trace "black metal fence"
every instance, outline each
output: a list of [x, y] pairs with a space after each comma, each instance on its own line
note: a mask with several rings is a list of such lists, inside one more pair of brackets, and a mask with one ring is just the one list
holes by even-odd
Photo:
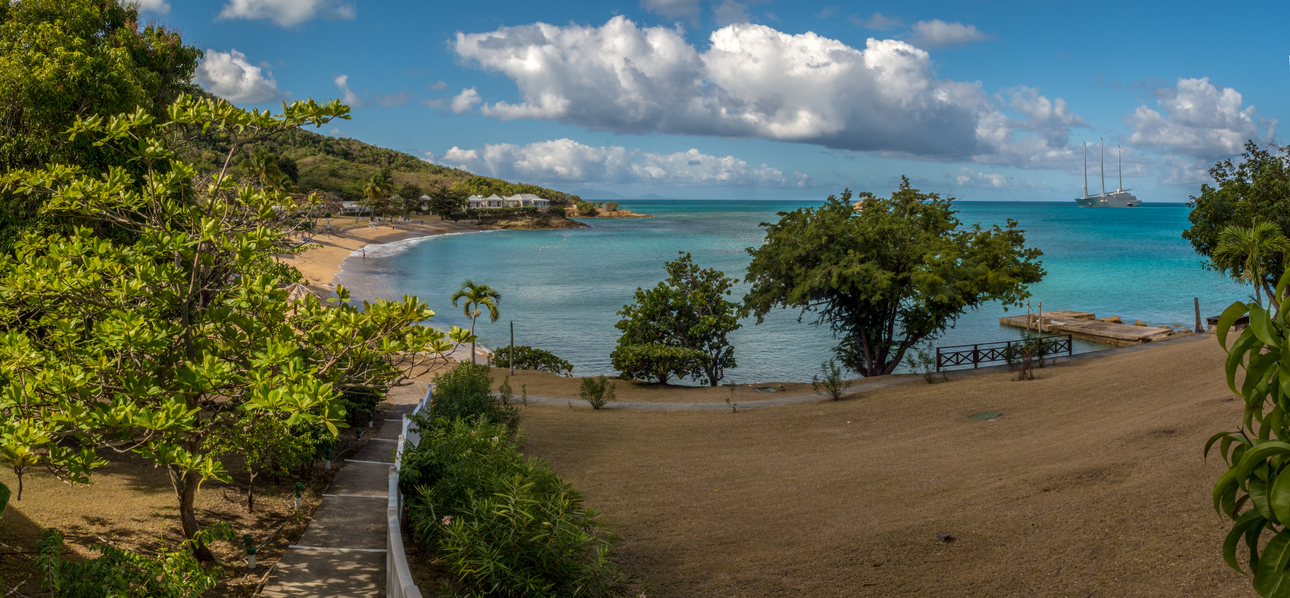
[[936, 363], [937, 371], [951, 367], [971, 365], [976, 368], [983, 364], [1008, 360], [1009, 354], [1018, 356], [1024, 345], [1039, 342], [1043, 343], [1043, 357], [1064, 353], [1069, 356], [1073, 353], [1072, 337], [1068, 334], [1032, 338], [1010, 341], [941, 347], [936, 348]]

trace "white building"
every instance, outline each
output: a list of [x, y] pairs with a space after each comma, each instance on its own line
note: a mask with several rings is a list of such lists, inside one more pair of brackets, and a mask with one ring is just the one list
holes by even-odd
[[342, 208], [341, 213], [344, 215], [355, 215], [366, 214], [370, 212], [370, 208], [362, 205], [356, 201], [341, 201]]
[[533, 194], [520, 194], [504, 197], [494, 194], [486, 198], [476, 195], [469, 196], [467, 200], [469, 209], [510, 208], [526, 207], [549, 208], [550, 202]]

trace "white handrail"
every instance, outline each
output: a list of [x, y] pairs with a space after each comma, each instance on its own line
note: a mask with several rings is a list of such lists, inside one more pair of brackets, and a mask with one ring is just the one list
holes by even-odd
[[[402, 498], [399, 488], [399, 467], [406, 444], [410, 442], [414, 447], [420, 439], [419, 430], [410, 427], [410, 420], [406, 414], [402, 419], [402, 428], [396, 444], [395, 462], [390, 468], [388, 492], [387, 515], [387, 598], [423, 598], [413, 580], [404, 549], [401, 528]], [[414, 410], [413, 414], [419, 414], [431, 404], [431, 388], [427, 388], [426, 394]]]

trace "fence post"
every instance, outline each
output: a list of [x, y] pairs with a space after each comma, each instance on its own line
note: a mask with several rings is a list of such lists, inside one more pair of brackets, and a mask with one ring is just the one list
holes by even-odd
[[937, 346], [936, 351], [936, 372], [940, 372], [942, 366], [941, 359], [941, 348]]
[[974, 369], [979, 368], [979, 345], [973, 344], [973, 359]]
[[1073, 339], [1071, 334], [1067, 334], [1066, 337], [1067, 337], [1066, 341], [1068, 352], [1068, 356], [1073, 356]]

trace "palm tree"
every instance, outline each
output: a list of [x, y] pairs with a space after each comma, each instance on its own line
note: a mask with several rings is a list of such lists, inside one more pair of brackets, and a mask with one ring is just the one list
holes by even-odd
[[363, 192], [368, 201], [369, 213], [369, 220], [381, 200], [392, 187], [393, 183], [387, 171], [382, 172], [372, 175], [364, 187]]
[[463, 310], [464, 315], [471, 318], [470, 332], [472, 336], [472, 363], [476, 363], [474, 332], [475, 321], [482, 313], [481, 307], [487, 307], [489, 311], [490, 322], [496, 322], [499, 317], [498, 304], [501, 300], [501, 294], [487, 284], [477, 284], [471, 280], [467, 279], [462, 284], [460, 288], [452, 295], [451, 300], [453, 307], [457, 306], [459, 299], [465, 299]]
[[1290, 242], [1274, 224], [1267, 222], [1260, 222], [1247, 229], [1234, 225], [1228, 226], [1220, 232], [1219, 241], [1213, 255], [1214, 264], [1224, 272], [1250, 282], [1254, 285], [1256, 302], [1261, 304], [1261, 290], [1266, 290], [1271, 304], [1275, 309], [1279, 306], [1272, 287], [1267, 282], [1263, 268], [1267, 260], [1279, 254], [1284, 255], [1290, 252]]

